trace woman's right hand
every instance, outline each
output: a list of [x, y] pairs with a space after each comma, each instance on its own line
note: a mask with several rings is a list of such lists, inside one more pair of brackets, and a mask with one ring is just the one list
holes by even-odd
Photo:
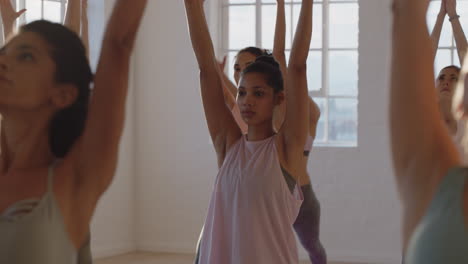
[[10, 0], [0, 0], [0, 11], [2, 18], [4, 24], [8, 24], [8, 26], [13, 25], [13, 24], [17, 18], [19, 18], [22, 14], [26, 12], [26, 9], [23, 9], [17, 12], [14, 9], [12, 5]]

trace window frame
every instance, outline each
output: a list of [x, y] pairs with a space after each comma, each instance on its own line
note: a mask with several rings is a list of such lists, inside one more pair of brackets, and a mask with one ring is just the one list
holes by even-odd
[[[41, 18], [44, 19], [44, 2], [56, 2], [61, 3], [61, 15], [60, 13], [61, 21], [59, 22], [63, 23], [65, 18], [66, 8], [66, 6], [68, 2], [67, 0], [35, 0], [37, 1], [41, 1]], [[26, 0], [16, 0], [15, 3], [17, 6], [17, 10], [19, 10], [27, 8], [26, 5]], [[26, 22], [26, 16], [24, 15], [19, 18], [19, 24], [25, 24]]]
[[[321, 5], [322, 9], [322, 42], [320, 48], [310, 48], [310, 52], [320, 52], [322, 61], [321, 70], [321, 86], [319, 90], [309, 91], [309, 95], [314, 98], [318, 98], [325, 101], [325, 106], [322, 110], [321, 117], [324, 121], [324, 139], [317, 139], [315, 145], [321, 147], [357, 147], [359, 140], [359, 131], [358, 131], [359, 117], [358, 107], [359, 99], [359, 39], [356, 47], [350, 48], [334, 48], [330, 47], [330, 4], [357, 4], [358, 8], [358, 20], [359, 18], [359, 0], [322, 0], [320, 1], [315, 1], [313, 5]], [[336, 51], [350, 51], [357, 52], [357, 73], [356, 79], [357, 91], [356, 95], [330, 95], [330, 53]], [[356, 100], [356, 141], [346, 141], [330, 140], [330, 101], [334, 99], [352, 99]], [[262, 0], [253, 0], [255, 3], [229, 3], [229, 0], [221, 0], [217, 10], [221, 10], [220, 25], [219, 50], [221, 54], [228, 54], [238, 51], [238, 49], [229, 49], [229, 7], [234, 6], [254, 6], [256, 15], [255, 20], [255, 46], [262, 47], [262, 6], [276, 6], [276, 1], [269, 3], [262, 3]], [[295, 0], [285, 0], [285, 4], [291, 6], [289, 20], [293, 30], [294, 16], [294, 6], [301, 5], [301, 1]], [[291, 31], [291, 41], [295, 32]], [[287, 48], [284, 52], [289, 52], [291, 48]], [[228, 65], [233, 64], [229, 60]], [[358, 33], [359, 31], [359, 22], [358, 24]]]

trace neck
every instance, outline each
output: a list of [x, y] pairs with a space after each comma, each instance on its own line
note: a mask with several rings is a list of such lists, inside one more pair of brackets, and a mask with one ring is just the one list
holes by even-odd
[[38, 168], [39, 167], [48, 166], [54, 159], [53, 155], [50, 150], [48, 134], [49, 120], [45, 119], [41, 119], [34, 115], [34, 118], [26, 118], [23, 116], [15, 118], [12, 116], [5, 116], [1, 123], [1, 134], [0, 145], [1, 149], [0, 162], [0, 172], [5, 173], [11, 170], [18, 169]]
[[249, 125], [248, 128], [248, 132], [247, 137], [249, 141], [258, 141], [263, 140], [272, 136], [276, 133], [275, 132], [272, 125], [272, 120], [268, 120], [268, 121], [261, 123], [263, 124], [253, 125]]

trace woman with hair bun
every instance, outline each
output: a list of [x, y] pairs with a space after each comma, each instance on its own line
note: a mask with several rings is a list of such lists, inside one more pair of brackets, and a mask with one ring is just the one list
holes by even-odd
[[[237, 101], [243, 121], [248, 125], [247, 134], [243, 134], [224, 101], [223, 87], [204, 13], [202, 0], [185, 0], [190, 35], [200, 71], [200, 79], [203, 104], [210, 134], [217, 154], [219, 170], [200, 242], [200, 252], [198, 263], [205, 264], [224, 263], [222, 264], [246, 263], [271, 264], [298, 263], [298, 255], [293, 226], [301, 207], [303, 196], [300, 188], [303, 174], [300, 170], [303, 157], [303, 149], [307, 139], [309, 118], [306, 62], [308, 56], [312, 30], [312, 0], [303, 0], [300, 16], [289, 63], [289, 68], [283, 79], [279, 64], [270, 56], [260, 56], [241, 73]], [[273, 112], [285, 99], [288, 106], [283, 125], [277, 133], [273, 126]], [[284, 89], [288, 96], [284, 98]]]

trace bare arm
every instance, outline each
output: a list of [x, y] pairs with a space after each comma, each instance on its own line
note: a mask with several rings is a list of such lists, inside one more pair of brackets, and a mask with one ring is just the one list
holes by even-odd
[[277, 0], [277, 13], [275, 31], [274, 40], [273, 55], [276, 61], [280, 64], [281, 70], [283, 74], [283, 78], [285, 78], [286, 71], [287, 71], [285, 51], [286, 28], [285, 11], [285, 5], [284, 0]]
[[321, 113], [319, 106], [316, 103], [310, 96], [309, 99], [309, 134], [314, 140], [316, 136], [316, 132], [319, 119], [320, 119]]
[[80, 0], [68, 0], [68, 4], [66, 12], [65, 17], [64, 25], [73, 31], [78, 35], [80, 35], [80, 29], [81, 9]]
[[237, 87], [236, 87], [225, 73], [224, 71], [226, 63], [227, 57], [228, 56], [224, 56], [223, 61], [218, 63], [219, 66], [218, 71], [219, 74], [222, 82], [223, 90], [225, 102], [229, 109], [232, 110], [236, 102], [237, 91]]
[[119, 144], [124, 124], [125, 108], [128, 86], [130, 60], [139, 26], [148, 0], [117, 0], [112, 14], [108, 23], [103, 42], [101, 54], [95, 77], [93, 94], [90, 101], [88, 116], [83, 134], [69, 155], [76, 171], [78, 186], [84, 195], [98, 198], [109, 186], [113, 178], [117, 163]]
[[390, 113], [391, 143], [394, 169], [397, 183], [406, 212], [405, 234], [407, 238], [414, 228], [432, 196], [434, 189], [450, 167], [459, 164], [458, 154], [439, 113], [434, 82], [433, 64], [431, 58], [432, 48], [430, 39], [426, 29], [426, 15], [428, 0], [411, 1], [407, 0], [394, 0], [394, 9], [391, 86], [390, 97]]
[[0, 0], [0, 11], [2, 19], [4, 36], [4, 40], [6, 40], [8, 36], [12, 35], [10, 34], [14, 31], [15, 25], [15, 21], [27, 10], [25, 9], [21, 10], [17, 12], [14, 9], [12, 5], [10, 0]]
[[189, 29], [193, 48], [195, 53], [200, 71], [200, 76], [201, 90], [206, 119], [211, 137], [218, 155], [218, 163], [221, 164], [228, 148], [237, 140], [241, 137], [241, 132], [239, 127], [235, 122], [230, 110], [226, 107], [221, 80], [219, 73], [212, 42], [209, 32], [204, 13], [202, 0], [185, 0], [185, 4]]
[[310, 46], [312, 31], [312, 22], [313, 0], [303, 0], [302, 3], [299, 19], [290, 57], [285, 85], [286, 90], [286, 103], [287, 107], [286, 111], [284, 124], [280, 131], [284, 137], [284, 142], [286, 142], [286, 151], [288, 158], [292, 159], [297, 154], [302, 154], [307, 137], [309, 128], [308, 124], [309, 119], [307, 79], [307, 68], [306, 64]]
[[459, 19], [457, 17], [458, 15], [456, 9], [456, 0], [444, 0], [446, 1], [446, 5], [447, 13], [450, 18], [456, 44], [457, 48], [457, 51], [460, 63], [461, 64], [463, 63], [467, 49], [467, 40]]
[[89, 30], [88, 11], [88, 0], [82, 0], [81, 7], [81, 37], [86, 49], [88, 58], [89, 58], [89, 47], [90, 49], [89, 42]]
[[431, 34], [431, 36], [433, 47], [433, 61], [435, 61], [435, 59], [439, 45], [439, 43], [445, 17], [447, 13], [446, 10], [446, 6], [445, 1], [447, 0], [442, 0], [441, 2], [441, 6], [435, 25]]

